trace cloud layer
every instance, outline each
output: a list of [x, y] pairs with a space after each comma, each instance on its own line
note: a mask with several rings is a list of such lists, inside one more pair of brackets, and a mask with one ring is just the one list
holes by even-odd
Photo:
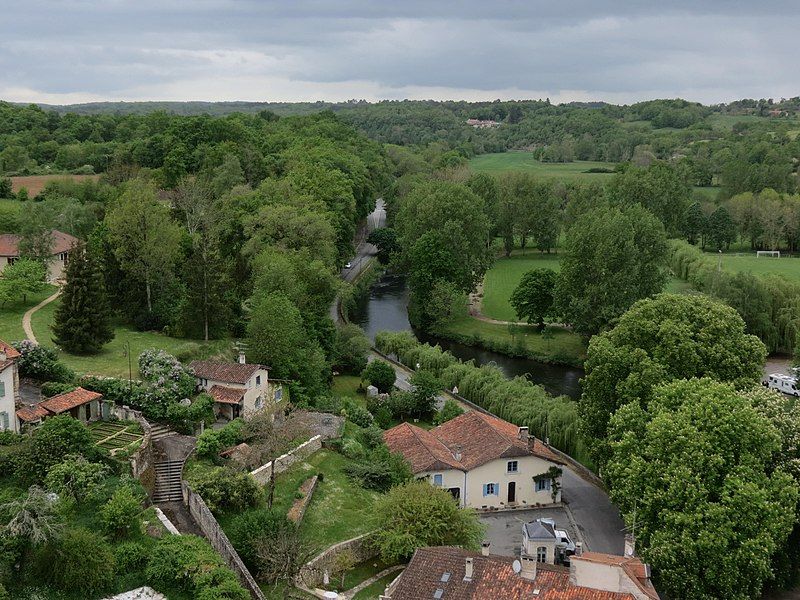
[[553, 101], [592, 100], [627, 102], [656, 97], [682, 97], [709, 103], [745, 97], [786, 97], [800, 95], [800, 72], [796, 57], [796, 39], [800, 26], [800, 5], [797, 1], [749, 3], [732, 0], [671, 2], [586, 0], [562, 3], [507, 0], [492, 2], [479, 1], [285, 0], [29, 0], [4, 7], [0, 28], [0, 100], [64, 103], [105, 100], [234, 100], [267, 101], [428, 98], [477, 100], [550, 97]]

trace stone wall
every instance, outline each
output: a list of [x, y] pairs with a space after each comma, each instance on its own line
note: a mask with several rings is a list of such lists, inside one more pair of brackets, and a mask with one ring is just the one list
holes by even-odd
[[[285, 471], [292, 465], [319, 450], [322, 446], [322, 436], [316, 435], [289, 452], [275, 459], [275, 475], [279, 474]], [[271, 461], [254, 470], [250, 474], [260, 485], [264, 485], [268, 483], [271, 477], [272, 461]]]
[[370, 532], [343, 542], [333, 545], [310, 561], [300, 570], [299, 579], [304, 586], [314, 588], [322, 585], [325, 569], [331, 570], [337, 555], [346, 551], [353, 551], [356, 564], [377, 556], [378, 551], [373, 542], [374, 533]]
[[287, 514], [287, 518], [294, 523], [300, 523], [303, 518], [312, 498], [319, 479], [319, 475], [315, 475], [303, 483], [298, 491], [303, 494], [302, 498], [296, 499]]
[[151, 436], [151, 425], [143, 416], [141, 412], [126, 406], [112, 405], [109, 411], [109, 415], [125, 421], [136, 421], [142, 428], [144, 435], [141, 445], [129, 459], [133, 477], [139, 479], [150, 495], [154, 491], [155, 481], [155, 473], [153, 451]]
[[211, 545], [221, 556], [225, 562], [237, 576], [242, 584], [250, 593], [254, 600], [266, 600], [265, 596], [213, 515], [200, 495], [194, 492], [186, 481], [182, 481], [183, 500], [193, 518]]

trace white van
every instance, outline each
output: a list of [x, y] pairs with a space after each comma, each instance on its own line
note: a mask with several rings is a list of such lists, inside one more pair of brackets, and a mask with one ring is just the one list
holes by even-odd
[[762, 383], [767, 387], [792, 396], [800, 397], [800, 391], [797, 378], [789, 375], [774, 373], [768, 376], [767, 380]]

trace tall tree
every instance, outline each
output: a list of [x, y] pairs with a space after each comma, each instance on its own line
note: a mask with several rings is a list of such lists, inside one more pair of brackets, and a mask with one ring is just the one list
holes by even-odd
[[589, 334], [597, 333], [622, 314], [636, 301], [660, 292], [666, 282], [667, 245], [663, 226], [650, 212], [638, 205], [628, 207], [603, 207], [585, 213], [568, 232], [566, 248], [567, 254], [563, 260], [555, 292], [557, 312], [580, 333]]
[[158, 200], [155, 188], [151, 183], [141, 179], [128, 181], [125, 191], [108, 213], [106, 218], [115, 253], [122, 269], [140, 285], [145, 288], [147, 312], [153, 312], [153, 296], [152, 292], [154, 285], [171, 277], [176, 262], [180, 254], [179, 242], [181, 233], [178, 225], [171, 220], [168, 208]]
[[529, 323], [536, 323], [543, 329], [545, 319], [551, 316], [554, 300], [554, 291], [557, 279], [557, 273], [550, 269], [539, 268], [531, 270], [525, 273], [512, 294], [510, 301], [519, 319], [524, 319]]
[[736, 226], [729, 212], [725, 206], [720, 206], [708, 217], [708, 239], [714, 249], [719, 250], [729, 247], [731, 243], [735, 241], [736, 237]]
[[88, 354], [97, 352], [115, 336], [110, 323], [110, 310], [106, 295], [103, 275], [97, 260], [87, 249], [85, 244], [81, 243], [72, 248], [69, 254], [65, 273], [66, 282], [62, 292], [59, 305], [55, 312], [53, 328], [54, 342], [67, 351], [76, 354]]

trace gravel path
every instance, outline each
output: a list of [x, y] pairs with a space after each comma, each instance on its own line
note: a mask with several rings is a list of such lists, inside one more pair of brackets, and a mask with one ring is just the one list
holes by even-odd
[[31, 326], [31, 318], [34, 313], [43, 307], [55, 300], [60, 295], [61, 291], [59, 288], [55, 293], [30, 309], [24, 314], [22, 321], [23, 329], [28, 340], [32, 341], [34, 343], [38, 343]]

